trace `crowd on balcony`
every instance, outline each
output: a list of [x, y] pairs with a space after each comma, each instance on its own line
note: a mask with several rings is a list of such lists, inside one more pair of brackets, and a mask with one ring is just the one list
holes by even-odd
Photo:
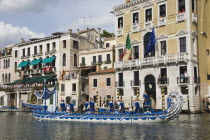
[[187, 71], [183, 72], [185, 73], [181, 73], [180, 78], [180, 83], [188, 83], [189, 77]]
[[[43, 85], [43, 83], [41, 82], [36, 82], [38, 83], [28, 84], [24, 84], [20, 83], [13, 85], [4, 85], [0, 88], [7, 89], [22, 88], [29, 88], [38, 87], [42, 87]], [[53, 86], [53, 82], [49, 82], [45, 85], [48, 86]]]
[[166, 75], [163, 76], [159, 75], [158, 79], [158, 83], [161, 84], [167, 84], [168, 83]]

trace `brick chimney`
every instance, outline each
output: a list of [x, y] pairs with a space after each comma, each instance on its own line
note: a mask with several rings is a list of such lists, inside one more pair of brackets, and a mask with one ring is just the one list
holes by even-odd
[[129, 3], [130, 1], [131, 0], [126, 0], [126, 3]]

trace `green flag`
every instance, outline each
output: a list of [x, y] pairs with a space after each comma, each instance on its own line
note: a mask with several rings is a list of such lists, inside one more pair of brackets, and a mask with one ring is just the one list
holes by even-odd
[[130, 50], [131, 48], [131, 43], [129, 33], [128, 33], [126, 41], [126, 46], [127, 50]]

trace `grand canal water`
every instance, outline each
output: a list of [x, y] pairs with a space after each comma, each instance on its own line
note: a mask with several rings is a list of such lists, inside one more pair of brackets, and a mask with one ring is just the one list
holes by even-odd
[[143, 139], [150, 140], [197, 140], [210, 140], [210, 114], [184, 115], [180, 115], [179, 119], [175, 121], [167, 123], [158, 123], [136, 124], [115, 124], [83, 122], [67, 122], [45, 121], [40, 121], [33, 118], [31, 113], [0, 113], [0, 140], [56, 140], [84, 140], [122, 140], [127, 140], [125, 139], [134, 140], [139, 140]]

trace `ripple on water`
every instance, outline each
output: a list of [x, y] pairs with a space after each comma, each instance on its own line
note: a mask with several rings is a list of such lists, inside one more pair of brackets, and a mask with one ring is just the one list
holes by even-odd
[[128, 123], [124, 124], [115, 123], [102, 123], [80, 122], [69, 122], [47, 121], [38, 121], [33, 118], [31, 113], [21, 113], [0, 113], [0, 125], [1, 123], [0, 132], [0, 140], [11, 140], [15, 139], [20, 140], [65, 140], [65, 139], [78, 140], [82, 139], [87, 140], [95, 140], [93, 139], [102, 140], [124, 140], [122, 139], [131, 140], [145, 139], [152, 140], [185, 140], [185, 139], [189, 140], [193, 139], [198, 140], [210, 140], [210, 114], [204, 114], [180, 115], [179, 119], [168, 123], [162, 123], [132, 124]]

